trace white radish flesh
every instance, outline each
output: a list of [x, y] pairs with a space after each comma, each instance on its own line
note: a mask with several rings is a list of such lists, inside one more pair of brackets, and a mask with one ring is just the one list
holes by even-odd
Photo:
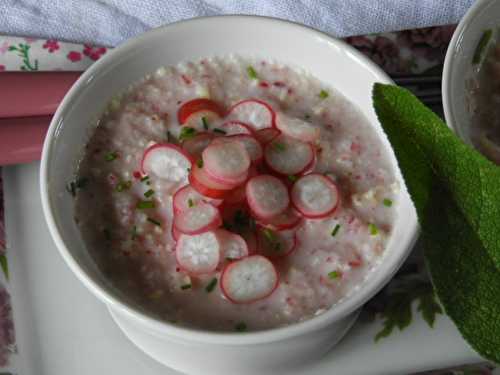
[[224, 183], [226, 182], [230, 184], [233, 183], [237, 184], [243, 182], [246, 178], [246, 174], [250, 165], [250, 158], [243, 144], [238, 141], [231, 141], [233, 142], [215, 143], [210, 144], [202, 153], [203, 163], [203, 168], [206, 169], [207, 174], [211, 176], [218, 181]]
[[197, 235], [189, 235], [181, 234], [176, 245], [176, 260], [180, 268], [191, 274], [195, 274], [196, 275], [214, 272], [220, 260], [220, 244], [218, 238], [214, 232], [207, 232]]
[[170, 144], [154, 144], [147, 149], [144, 153], [141, 165], [142, 173], [151, 176], [155, 176], [161, 179], [176, 182], [187, 182], [189, 170], [192, 166], [192, 163], [189, 155], [178, 146]]
[[189, 234], [193, 235], [212, 230], [217, 228], [223, 223], [218, 209], [210, 204], [203, 202], [199, 202], [198, 204], [184, 211], [178, 213], [174, 215], [174, 225], [177, 230], [185, 234]]
[[269, 104], [257, 99], [247, 99], [237, 103], [230, 108], [228, 112], [228, 116], [230, 119], [240, 121], [249, 124], [253, 130], [258, 130], [273, 127], [274, 125], [274, 119], [275, 115], [273, 110]]
[[279, 179], [270, 175], [260, 175], [250, 179], [247, 183], [246, 190], [247, 201], [252, 212], [257, 218], [268, 219], [278, 215], [285, 211], [289, 204], [289, 195], [286, 185]]
[[314, 150], [311, 144], [297, 140], [293, 138], [281, 135], [266, 145], [264, 152], [264, 157], [267, 164], [272, 170], [283, 175], [297, 175], [307, 170], [310, 165], [314, 162]]
[[290, 137], [300, 140], [304, 142], [313, 142], [319, 139], [320, 135], [320, 128], [304, 120], [294, 117], [290, 117], [280, 112], [276, 114], [276, 127], [284, 134]]
[[178, 190], [173, 197], [173, 208], [176, 213], [184, 211], [193, 207], [199, 203], [204, 202], [209, 203], [217, 207], [224, 201], [220, 199], [213, 199], [202, 195], [191, 186], [187, 185]]
[[251, 303], [268, 297], [277, 288], [279, 281], [278, 274], [273, 264], [265, 257], [258, 255], [253, 255], [231, 263], [225, 267], [221, 280], [221, 288], [223, 293], [231, 302], [240, 304], [245, 303]]
[[332, 213], [339, 206], [340, 197], [338, 189], [331, 179], [320, 174], [314, 173], [299, 178], [294, 184], [291, 191], [291, 197], [292, 203], [297, 210], [301, 212], [305, 216], [311, 218], [318, 218], [326, 216]]

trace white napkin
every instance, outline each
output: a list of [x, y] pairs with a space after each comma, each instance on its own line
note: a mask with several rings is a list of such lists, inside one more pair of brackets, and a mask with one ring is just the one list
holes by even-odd
[[339, 37], [412, 28], [457, 23], [474, 0], [204, 0], [34, 0], [0, 0], [0, 34], [21, 35], [48, 38], [113, 46], [131, 37], [151, 28], [182, 19], [207, 15], [230, 14], [254, 14], [272, 16], [300, 22]]

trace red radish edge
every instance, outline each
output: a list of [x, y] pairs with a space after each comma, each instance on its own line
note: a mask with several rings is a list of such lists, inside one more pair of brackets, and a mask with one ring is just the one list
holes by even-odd
[[[200, 202], [196, 205], [189, 209], [178, 213], [174, 215], [173, 224], [178, 231], [184, 234], [195, 235], [215, 229], [222, 225], [222, 219], [218, 209], [208, 203]], [[209, 216], [206, 222], [196, 223], [196, 221], [202, 217], [202, 210], [205, 210], [204, 214]]]
[[[275, 118], [276, 116], [275, 112], [271, 106], [267, 103], [259, 99], [253, 98], [249, 98], [251, 99], [245, 99], [240, 101], [236, 103], [228, 109], [226, 116], [230, 116], [232, 111], [238, 106], [242, 104], [245, 104], [250, 102], [254, 102], [259, 104], [263, 106], [270, 112], [271, 116], [271, 124], [270, 124], [264, 128], [275, 128], [276, 126]], [[261, 129], [253, 129], [256, 130], [265, 129], [263, 128], [259, 128]]]
[[184, 150], [180, 147], [176, 145], [168, 143], [158, 143], [153, 145], [152, 145], [145, 150], [141, 162], [141, 172], [143, 175], [147, 175], [150, 173], [146, 169], [145, 165], [149, 156], [150, 156], [152, 152], [158, 149], [168, 148], [176, 151], [185, 158], [189, 165], [186, 166], [186, 177], [187, 175], [187, 168], [192, 168], [192, 159], [190, 155]]
[[[226, 136], [245, 134], [250, 135], [254, 135], [254, 130], [247, 124], [243, 122], [234, 120], [235, 121], [228, 121], [224, 123], [220, 126], [221, 129], [226, 131]], [[236, 132], [232, 133], [231, 130], [232, 126], [234, 128], [245, 129], [244, 131], [240, 132]]]
[[197, 112], [202, 111], [210, 111], [216, 113], [219, 117], [223, 117], [224, 113], [223, 109], [219, 105], [213, 101], [209, 99], [205, 98], [198, 98], [186, 102], [182, 104], [177, 113], [178, 117], [178, 121], [181, 125], [185, 123], [191, 115]]
[[[300, 178], [295, 182], [290, 192], [292, 205], [307, 218], [322, 218], [327, 216], [331, 214], [336, 211], [339, 206], [340, 202], [340, 192], [336, 184], [329, 178], [321, 174], [317, 173], [311, 173]], [[317, 211], [312, 211], [301, 203], [298, 194], [299, 183], [305, 179], [309, 179], [314, 177], [319, 178], [327, 184], [334, 193], [336, 197], [336, 200], [332, 207], [325, 210]]]
[[195, 163], [192, 168], [191, 172], [189, 175], [189, 181], [192, 187], [196, 190], [202, 195], [215, 199], [223, 199], [226, 195], [231, 189], [231, 187], [227, 185], [217, 183], [217, 182], [212, 180], [205, 172], [203, 168], [199, 168]]
[[[220, 283], [221, 289], [225, 297], [230, 301], [237, 304], [245, 304], [250, 303], [267, 298], [269, 296], [275, 291], [279, 284], [279, 276], [275, 267], [266, 257], [259, 255], [252, 255], [230, 263], [222, 271], [221, 281]], [[269, 269], [273, 274], [270, 280], [273, 283], [263, 290], [261, 294], [253, 298], [246, 299], [242, 298], [236, 298], [236, 296], [232, 295], [231, 284], [237, 280], [230, 280], [233, 270], [245, 266], [246, 263], [258, 261], [263, 262], [263, 265]], [[248, 285], [249, 281], [247, 277], [242, 280], [238, 280]], [[242, 271], [236, 273], [236, 275], [241, 274]], [[258, 281], [262, 281], [261, 277]]]
[[275, 128], [266, 128], [258, 130], [256, 130], [254, 135], [257, 140], [264, 146], [266, 145], [277, 137], [281, 134], [281, 131]]

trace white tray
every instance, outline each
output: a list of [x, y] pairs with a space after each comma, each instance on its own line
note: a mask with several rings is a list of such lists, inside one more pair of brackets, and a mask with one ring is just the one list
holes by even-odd
[[[38, 163], [4, 168], [5, 205], [8, 253], [11, 279], [10, 283], [18, 350], [13, 362], [13, 372], [21, 375], [75, 375], [84, 374], [157, 375], [169, 375], [177, 373], [159, 364], [135, 347], [117, 327], [107, 310], [76, 278], [65, 265], [50, 237], [43, 218], [38, 186]], [[396, 331], [389, 337], [374, 344], [374, 336], [381, 328], [380, 320], [373, 323], [357, 323], [342, 342], [322, 360], [300, 372], [312, 375], [334, 374], [345, 375], [379, 374], [383, 375], [404, 374], [483, 361], [465, 343], [449, 319], [441, 315], [437, 317], [434, 329], [430, 329], [418, 314], [414, 314], [413, 323], [402, 332]]]

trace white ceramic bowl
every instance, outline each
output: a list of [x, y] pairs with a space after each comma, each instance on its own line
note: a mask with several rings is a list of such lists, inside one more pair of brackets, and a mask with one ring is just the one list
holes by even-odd
[[[184, 21], [153, 30], [128, 41], [105, 56], [82, 75], [63, 100], [52, 121], [45, 143], [42, 157], [40, 182], [43, 207], [49, 229], [61, 254], [76, 276], [100, 299], [108, 305], [115, 319], [129, 337], [141, 348], [159, 361], [176, 369], [192, 374], [244, 374], [267, 373], [273, 368], [284, 368], [311, 360], [325, 353], [339, 340], [354, 321], [358, 309], [383, 286], [387, 283], [408, 255], [416, 238], [417, 230], [416, 214], [398, 169], [397, 177], [402, 187], [401, 197], [397, 205], [398, 217], [382, 263], [357, 292], [320, 316], [288, 327], [253, 333], [218, 333], [178, 327], [151, 317], [110, 286], [89, 256], [75, 224], [72, 198], [65, 190], [65, 185], [74, 175], [76, 165], [91, 130], [91, 124], [100, 114], [111, 97], [159, 66], [175, 64], [183, 60], [230, 53], [244, 54], [276, 59], [306, 69], [323, 81], [334, 86], [353, 102], [358, 105], [379, 133], [385, 147], [390, 146], [378, 123], [372, 107], [371, 95], [372, 85], [376, 82], [391, 82], [384, 72], [351, 47], [322, 33], [297, 24], [268, 18], [243, 16], [223, 16]], [[391, 151], [392, 164], [397, 169], [396, 159]]]
[[496, 0], [477, 0], [464, 16], [456, 29], [448, 48], [444, 65], [442, 87], [443, 106], [446, 122], [456, 133], [461, 138], [468, 144], [472, 144], [470, 136], [471, 114], [468, 110], [467, 98], [466, 81], [472, 76], [472, 57], [479, 41], [484, 31], [488, 29], [496, 29], [499, 27], [500, 13], [500, 2]]

